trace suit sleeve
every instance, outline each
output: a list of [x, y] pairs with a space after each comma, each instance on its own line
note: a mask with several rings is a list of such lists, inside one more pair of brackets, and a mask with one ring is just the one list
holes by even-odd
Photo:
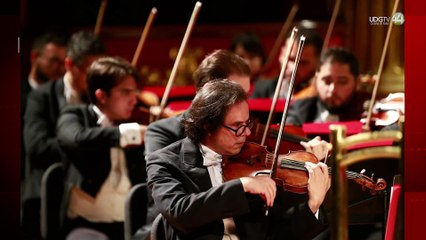
[[306, 98], [298, 100], [295, 101], [290, 104], [286, 122], [286, 124], [292, 124], [297, 126], [301, 126], [303, 124], [307, 122], [312, 122], [316, 114], [316, 110], [315, 106], [317, 97], [313, 97], [311, 98]]
[[258, 80], [255, 85], [254, 90], [250, 97], [250, 98], [254, 99], [259, 98], [270, 98], [270, 91], [272, 87], [273, 89], [274, 81], [272, 80]]
[[23, 135], [26, 153], [30, 160], [31, 167], [39, 167], [46, 168], [53, 163], [61, 160], [61, 151], [57, 139], [55, 129], [55, 123], [51, 121], [51, 116], [48, 99], [41, 91], [33, 91], [28, 95], [27, 105], [24, 117], [24, 131]]
[[119, 147], [120, 132], [118, 127], [112, 127], [88, 126], [86, 122], [88, 117], [83, 115], [86, 114], [77, 107], [67, 107], [63, 112], [60, 117], [58, 121], [57, 129], [58, 135], [58, 139], [61, 146], [67, 149], [76, 149], [84, 147]]
[[274, 224], [275, 236], [284, 236], [289, 239], [311, 239], [315, 237], [327, 227], [325, 219], [318, 220], [309, 208], [307, 195], [302, 195], [281, 191], [283, 190], [278, 190], [276, 200], [279, 204], [274, 205], [273, 213], [274, 217], [273, 224]]
[[182, 119], [181, 115], [178, 116], [160, 120], [153, 123], [149, 125], [145, 134], [145, 152], [146, 156], [147, 156], [155, 151], [163, 148], [183, 138], [183, 128], [180, 123]]
[[147, 167], [148, 179], [148, 184], [152, 191], [153, 198], [158, 209], [172, 226], [182, 232], [189, 233], [209, 224], [217, 223], [224, 218], [245, 214], [249, 212], [249, 208], [242, 185], [240, 180], [232, 180], [203, 192], [198, 191], [195, 183], [174, 164], [170, 161], [163, 159], [166, 156], [161, 156], [157, 153], [154, 153], [149, 156]]

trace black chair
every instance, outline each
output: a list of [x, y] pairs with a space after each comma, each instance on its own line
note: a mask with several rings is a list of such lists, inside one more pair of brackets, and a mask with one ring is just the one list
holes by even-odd
[[54, 163], [46, 170], [42, 177], [41, 188], [41, 235], [43, 239], [61, 239], [61, 219], [60, 214], [61, 210], [61, 204], [64, 191], [64, 171], [62, 163]]
[[124, 228], [125, 240], [131, 240], [136, 231], [146, 224], [147, 210], [147, 201], [148, 203], [147, 194], [147, 187], [146, 183], [141, 183], [132, 187], [126, 198], [125, 205], [125, 213]]
[[153, 220], [151, 231], [151, 240], [162, 240], [166, 239], [166, 235], [164, 231], [164, 227], [163, 218], [161, 214], [158, 214], [154, 221]]

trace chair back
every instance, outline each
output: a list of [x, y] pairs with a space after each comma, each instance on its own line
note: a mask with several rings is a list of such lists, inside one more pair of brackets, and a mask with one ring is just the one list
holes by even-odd
[[41, 188], [41, 235], [43, 239], [60, 239], [61, 229], [61, 207], [62, 199], [64, 191], [64, 171], [62, 163], [58, 162], [53, 164], [47, 168], [42, 177]]
[[[348, 239], [348, 195], [346, 170], [348, 166], [360, 162], [373, 159], [402, 159], [402, 153], [401, 149], [402, 139], [402, 131], [391, 131], [371, 132], [361, 133], [346, 137], [346, 127], [339, 125], [330, 125], [330, 139], [333, 146], [331, 160], [329, 164], [333, 170], [332, 173], [332, 180], [331, 193], [332, 197], [331, 228], [332, 239], [344, 240]], [[393, 144], [384, 146], [376, 143], [391, 140], [392, 143], [397, 143], [398, 145]], [[362, 147], [358, 146], [365, 145]]]
[[385, 233], [385, 240], [390, 240], [399, 239], [403, 237], [397, 235], [402, 232], [401, 229], [403, 224], [402, 221], [402, 214], [401, 193], [402, 189], [401, 182], [401, 175], [395, 175], [393, 183], [391, 190], [390, 200], [387, 219]]
[[125, 240], [130, 240], [139, 228], [146, 224], [147, 210], [147, 201], [148, 203], [147, 194], [147, 187], [146, 183], [141, 183], [132, 187], [126, 198], [125, 205], [125, 213], [124, 228]]

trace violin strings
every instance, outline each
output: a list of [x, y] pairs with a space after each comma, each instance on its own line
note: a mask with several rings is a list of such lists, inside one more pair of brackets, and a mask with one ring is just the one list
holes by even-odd
[[[304, 166], [304, 162], [298, 161], [291, 159], [290, 159], [285, 158], [281, 160], [284, 161], [284, 165], [290, 167], [291, 167], [294, 169], [305, 171], [307, 171], [305, 167]], [[357, 179], [364, 178], [361, 174], [351, 171], [346, 171], [346, 174], [349, 179]], [[328, 169], [330, 175], [332, 170], [329, 166]]]

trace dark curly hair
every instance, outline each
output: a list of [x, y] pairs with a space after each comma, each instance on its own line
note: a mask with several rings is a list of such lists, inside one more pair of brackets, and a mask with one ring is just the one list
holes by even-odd
[[192, 103], [189, 113], [189, 117], [183, 120], [182, 124], [184, 126], [186, 135], [196, 144], [200, 143], [203, 138], [209, 133], [216, 131], [221, 125], [230, 107], [236, 104], [247, 100], [247, 95], [241, 86], [237, 83], [224, 79], [216, 79], [207, 83], [198, 91]]

